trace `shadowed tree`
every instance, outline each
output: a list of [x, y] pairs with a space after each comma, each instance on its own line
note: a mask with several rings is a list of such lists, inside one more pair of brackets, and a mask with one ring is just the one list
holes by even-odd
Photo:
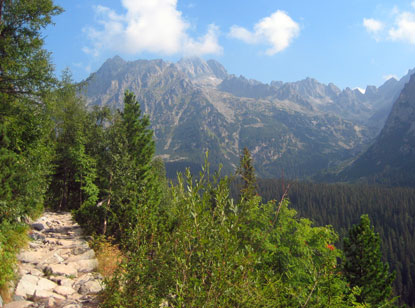
[[374, 232], [374, 228], [371, 224], [368, 215], [362, 215], [359, 224], [354, 226], [349, 230], [348, 235], [344, 240], [344, 248], [345, 260], [343, 268], [344, 274], [351, 287], [360, 287], [361, 293], [356, 297], [357, 302], [370, 304], [374, 307], [379, 307], [386, 304], [392, 297], [392, 286], [395, 278], [395, 274], [389, 272], [389, 265], [383, 262], [380, 244], [380, 239], [378, 234]]
[[242, 182], [241, 194], [241, 198], [245, 199], [249, 199], [256, 195], [257, 191], [255, 171], [252, 160], [251, 154], [247, 148], [245, 147], [242, 154], [240, 158], [240, 165], [237, 171], [237, 175], [241, 176]]

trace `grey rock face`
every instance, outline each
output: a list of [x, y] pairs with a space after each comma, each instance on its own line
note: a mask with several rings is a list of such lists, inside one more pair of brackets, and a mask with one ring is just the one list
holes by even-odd
[[339, 176], [343, 179], [351, 180], [364, 179], [375, 180], [390, 185], [415, 186], [415, 75], [412, 75], [394, 104], [384, 127], [379, 135], [374, 142], [365, 153], [360, 156], [353, 164], [341, 172]]
[[369, 86], [365, 93], [348, 88], [341, 90], [333, 84], [323, 84], [312, 78], [286, 83], [276, 81], [266, 84], [251, 79], [229, 75], [219, 62], [212, 60], [206, 61], [199, 58], [186, 58], [174, 64], [160, 60], [127, 62], [118, 57], [106, 61], [100, 69], [85, 81], [87, 102], [91, 105], [109, 106], [122, 109], [124, 91], [128, 89], [134, 92], [144, 111], [150, 117], [156, 141], [156, 154], [164, 159], [168, 175], [175, 176], [176, 172], [188, 167], [193, 171], [199, 171], [207, 150], [215, 168], [221, 163], [224, 173], [232, 173], [239, 162], [239, 155], [246, 146], [252, 153], [258, 175], [262, 177], [278, 177], [283, 169], [286, 177], [297, 178], [307, 177], [329, 166], [335, 166], [346, 160], [351, 159], [372, 141], [381, 129], [395, 98], [403, 87], [402, 81], [388, 81], [380, 88]]

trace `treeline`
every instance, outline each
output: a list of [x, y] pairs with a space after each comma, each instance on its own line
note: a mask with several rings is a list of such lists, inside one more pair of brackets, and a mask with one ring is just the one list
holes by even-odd
[[[376, 231], [380, 234], [384, 259], [388, 261], [392, 269], [396, 271], [396, 279], [394, 285], [397, 294], [401, 295], [401, 301], [415, 308], [415, 188], [389, 188], [377, 186], [338, 184], [323, 184], [304, 182], [293, 182], [276, 179], [260, 179], [258, 183], [258, 192], [262, 197], [264, 202], [274, 199], [279, 200], [286, 191], [293, 208], [297, 210], [299, 217], [309, 217], [319, 226], [332, 225], [341, 237], [347, 234], [347, 230], [354, 224], [358, 222], [361, 215], [367, 213], [373, 222]], [[238, 196], [238, 186], [234, 184], [232, 188], [232, 196]]]

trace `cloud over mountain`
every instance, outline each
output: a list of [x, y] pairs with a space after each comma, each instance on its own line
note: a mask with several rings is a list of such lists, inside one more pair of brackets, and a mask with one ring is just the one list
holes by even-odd
[[231, 27], [229, 34], [232, 37], [243, 41], [249, 44], [259, 44], [264, 43], [272, 46], [266, 50], [266, 55], [273, 55], [287, 48], [298, 35], [300, 31], [300, 27], [285, 11], [278, 10], [271, 15], [262, 19], [255, 24], [253, 31], [250, 31], [245, 28], [235, 25]]
[[91, 27], [84, 29], [93, 45], [89, 47], [84, 47], [84, 52], [97, 56], [103, 50], [107, 49], [123, 53], [134, 54], [142, 52], [153, 52], [161, 54], [184, 54], [191, 55], [214, 54], [221, 53], [222, 49], [218, 42], [218, 27], [212, 24], [209, 26], [206, 34], [198, 38], [193, 38], [187, 33], [191, 25], [182, 17], [182, 13], [177, 8], [177, 0], [136, 1], [134, 0], [122, 0], [122, 5], [126, 12], [122, 15], [109, 8], [100, 5], [94, 8], [100, 27]]

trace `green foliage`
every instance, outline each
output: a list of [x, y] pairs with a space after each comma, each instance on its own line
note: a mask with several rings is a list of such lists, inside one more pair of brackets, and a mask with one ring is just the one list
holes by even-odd
[[47, 92], [54, 83], [53, 68], [49, 60], [49, 54], [42, 48], [44, 42], [40, 31], [52, 22], [52, 17], [62, 12], [62, 9], [54, 5], [52, 0], [20, 0], [4, 1], [0, 1], [0, 92], [10, 97], [32, 96]]
[[6, 220], [11, 222], [16, 221], [27, 215], [33, 215], [40, 212], [43, 205], [44, 193], [48, 186], [47, 176], [50, 171], [51, 148], [49, 136], [52, 125], [49, 114], [50, 108], [50, 102], [46, 92], [54, 83], [52, 68], [47, 54], [42, 48], [43, 42], [40, 31], [51, 22], [51, 17], [60, 12], [59, 8], [53, 6], [52, 1], [41, 0], [33, 1], [0, 1], [0, 145], [0, 180], [2, 184], [0, 188], [0, 223]]
[[55, 168], [51, 181], [48, 200], [49, 206], [59, 210], [77, 209], [85, 202], [95, 204], [98, 199], [99, 190], [95, 184], [95, 180], [97, 176], [96, 165], [96, 159], [89, 149], [95, 141], [90, 136], [95, 127], [94, 120], [88, 113], [84, 102], [77, 94], [77, 88], [72, 82], [69, 72], [64, 72], [63, 79], [59, 88], [53, 92], [55, 103], [53, 115], [55, 126], [54, 140], [56, 149], [53, 164]]
[[241, 198], [248, 199], [253, 198], [256, 194], [256, 180], [255, 171], [252, 160], [249, 150], [245, 147], [243, 150], [243, 153], [240, 158], [240, 165], [238, 169], [237, 174], [241, 177], [243, 184], [241, 190]]
[[361, 289], [361, 293], [357, 297], [357, 301], [361, 303], [365, 302], [377, 307], [385, 304], [392, 296], [392, 285], [395, 278], [395, 274], [390, 273], [388, 264], [383, 263], [382, 258], [379, 235], [374, 232], [374, 228], [371, 225], [368, 215], [362, 215], [359, 224], [352, 227], [349, 231], [348, 236], [344, 240], [344, 245], [345, 261], [343, 266], [343, 270], [346, 278], [352, 288], [357, 286]]
[[51, 172], [50, 164], [53, 152], [50, 136], [53, 126], [50, 116], [52, 101], [48, 92], [55, 83], [48, 53], [42, 49], [43, 43], [41, 36], [41, 30], [51, 23], [51, 17], [62, 11], [49, 0], [14, 0], [12, 1], [0, 1], [0, 184], [0, 288], [4, 287], [6, 283], [12, 281], [15, 275], [14, 268], [16, 261], [15, 255], [26, 241], [26, 228], [22, 222], [29, 216], [33, 217], [39, 214], [43, 209], [45, 194], [49, 184], [48, 177]]
[[0, 225], [0, 290], [9, 282], [15, 278], [15, 274], [14, 267], [17, 261], [16, 255], [18, 252], [24, 245], [27, 241], [26, 230], [27, 232], [27, 227], [23, 224], [12, 224], [4, 220]]
[[[152, 139], [153, 133], [149, 128], [150, 123], [148, 117], [142, 114], [139, 104], [131, 92], [126, 92], [124, 100], [124, 111], [113, 115], [105, 114], [95, 111], [95, 115], [105, 117], [109, 120], [107, 127], [101, 126], [101, 130], [96, 130], [94, 142], [97, 142], [102, 151], [95, 156], [100, 172], [91, 174], [99, 178], [94, 182], [91, 175], [90, 184], [96, 183], [100, 191], [98, 195], [102, 200], [98, 206], [93, 202], [84, 203], [74, 214], [78, 222], [97, 233], [109, 233], [119, 241], [124, 240], [126, 245], [139, 222], [141, 210], [145, 212], [147, 208], [159, 208], [162, 195], [160, 191], [163, 165], [152, 162], [154, 153], [154, 143]], [[152, 165], [159, 167], [152, 170]], [[87, 186], [93, 189], [93, 185]], [[144, 215], [141, 219], [146, 219]]]
[[179, 176], [177, 185], [171, 188], [170, 204], [162, 216], [156, 209], [146, 211], [147, 219], [138, 220], [133, 240], [136, 244], [129, 247], [125, 261], [114, 278], [108, 281], [104, 296], [103, 307], [157, 307], [161, 305], [177, 307], [352, 307], [353, 295], [349, 298], [344, 295], [347, 287], [336, 266], [341, 253], [333, 244], [338, 237], [330, 227], [312, 227], [309, 220], [296, 218], [296, 212], [288, 207], [288, 201], [284, 200], [277, 206], [272, 201], [261, 205], [259, 197], [244, 199], [237, 203], [230, 197], [227, 179], [216, 174], [211, 177], [207, 166], [200, 175], [196, 180], [188, 171], [185, 178]]
[[[415, 287], [415, 254], [415, 189], [409, 188], [392, 188], [364, 185], [334, 184], [322, 184], [306, 182], [291, 182], [287, 182], [290, 187], [287, 195], [292, 203], [292, 207], [296, 209], [301, 217], [309, 217], [318, 225], [331, 224], [340, 235], [340, 237], [344, 237], [353, 224], [357, 221], [362, 214], [367, 213], [370, 217], [375, 229], [379, 233], [382, 243], [383, 260], [389, 263], [392, 270], [397, 272], [394, 284], [394, 294], [399, 296], [398, 300], [401, 305], [405, 303], [410, 307], [415, 307], [415, 295], [413, 291]], [[286, 181], [275, 179], [258, 179], [258, 191], [264, 201], [275, 199], [279, 200], [285, 192], [284, 186], [288, 186]], [[238, 183], [232, 183], [232, 197], [237, 198], [239, 191]]]

